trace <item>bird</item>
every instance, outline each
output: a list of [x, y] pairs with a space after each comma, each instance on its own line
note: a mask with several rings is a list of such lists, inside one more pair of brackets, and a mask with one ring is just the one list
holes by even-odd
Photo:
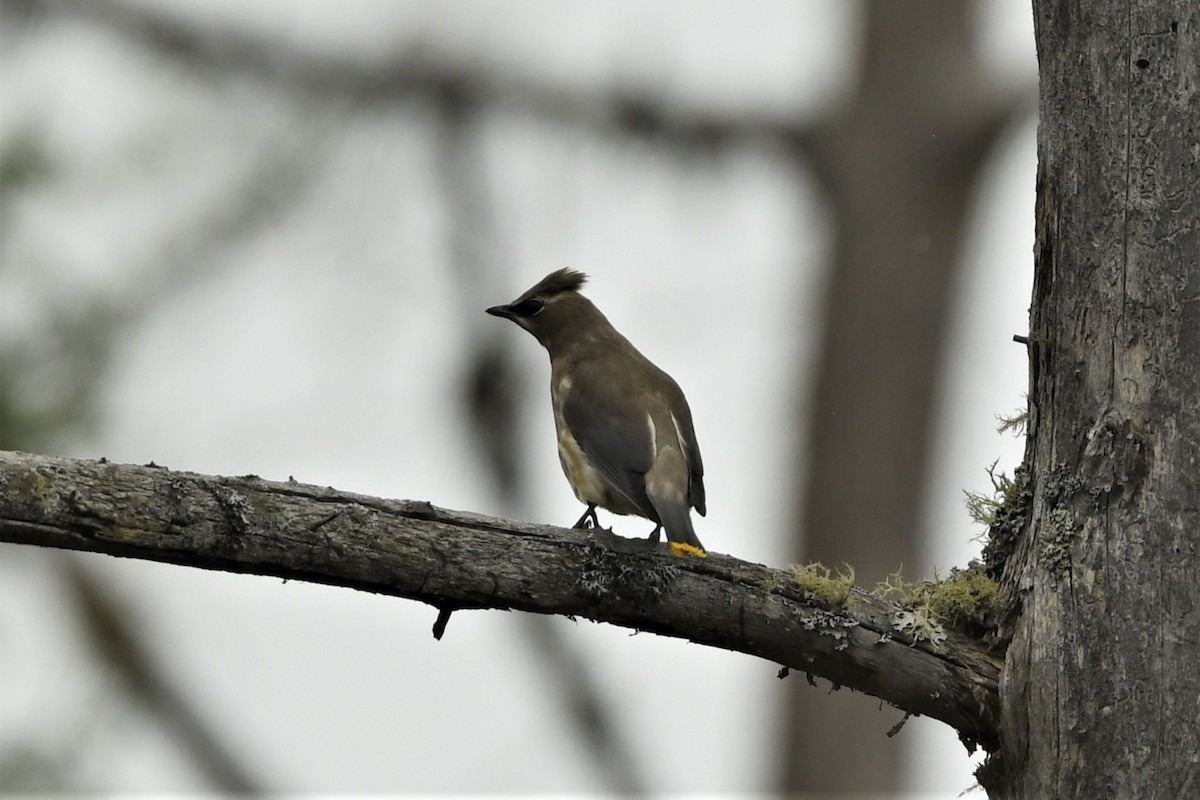
[[659, 544], [663, 528], [674, 554], [707, 555], [694, 530], [690, 510], [706, 515], [704, 470], [691, 412], [682, 390], [672, 378], [638, 351], [580, 291], [589, 276], [567, 267], [551, 273], [511, 303], [486, 308], [486, 313], [510, 320], [534, 336], [548, 352], [551, 364], [551, 397], [560, 463], [576, 498], [588, 507], [573, 528], [598, 527], [597, 506], [619, 515], [637, 515], [656, 523], [648, 539]]

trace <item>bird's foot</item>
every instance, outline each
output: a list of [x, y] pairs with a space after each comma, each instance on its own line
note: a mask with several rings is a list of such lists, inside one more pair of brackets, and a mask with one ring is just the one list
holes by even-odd
[[595, 528], [600, 529], [599, 522], [596, 513], [596, 506], [593, 504], [589, 504], [587, 509], [577, 522], [573, 525], [573, 529], [584, 529]]
[[662, 524], [656, 526], [647, 538], [648, 541], [654, 544], [660, 543], [661, 539]]

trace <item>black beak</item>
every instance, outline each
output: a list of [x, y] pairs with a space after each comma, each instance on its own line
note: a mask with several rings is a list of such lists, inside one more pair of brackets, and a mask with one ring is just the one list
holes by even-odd
[[505, 318], [512, 319], [514, 316], [509, 305], [500, 305], [498, 306], [494, 306], [486, 309], [486, 313], [495, 316]]

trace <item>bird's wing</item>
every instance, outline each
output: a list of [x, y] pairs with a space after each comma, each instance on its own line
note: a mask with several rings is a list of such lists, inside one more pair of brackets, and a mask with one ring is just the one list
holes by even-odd
[[646, 494], [644, 476], [653, 464], [654, 446], [647, 416], [638, 403], [629, 401], [633, 389], [629, 375], [598, 360], [579, 361], [573, 368], [572, 386], [563, 404], [564, 420], [580, 448], [598, 472], [618, 491], [653, 519], [654, 510]]

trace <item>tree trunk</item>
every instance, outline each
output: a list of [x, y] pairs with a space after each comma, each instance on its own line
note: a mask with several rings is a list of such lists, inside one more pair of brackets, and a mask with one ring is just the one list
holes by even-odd
[[1200, 793], [1200, 209], [1200, 45], [1200, 5], [1193, 0], [1063, 2], [1035, 0], [1035, 22], [1041, 74], [1035, 282], [1031, 326], [1031, 517], [1013, 541], [1005, 572], [1020, 602], [1002, 684], [1002, 753], [979, 776], [993, 796], [1042, 798], [1183, 797]]

